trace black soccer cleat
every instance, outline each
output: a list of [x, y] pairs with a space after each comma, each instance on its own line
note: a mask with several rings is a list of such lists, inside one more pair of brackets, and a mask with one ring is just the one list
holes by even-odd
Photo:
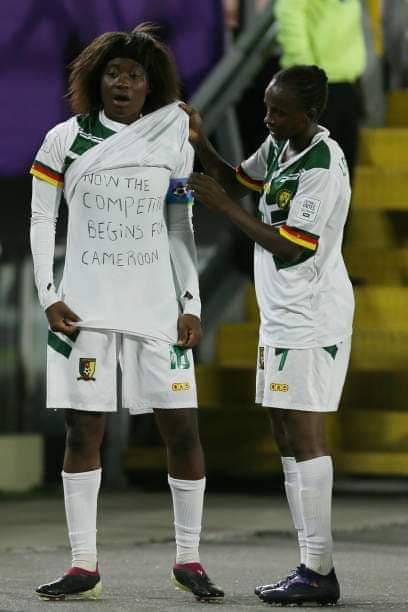
[[[254, 591], [257, 596], [260, 596], [260, 594], [264, 589], [269, 590], [274, 589], [279, 587], [290, 578], [296, 574], [298, 570], [298, 568], [294, 568], [287, 577], [276, 582], [271, 584], [265, 585], [259, 585], [255, 587]], [[306, 566], [303, 563], [298, 567], [302, 568]]]
[[102, 590], [102, 584], [98, 568], [94, 572], [85, 570], [77, 567], [71, 567], [64, 575], [53, 582], [39, 586], [36, 590], [37, 595], [41, 598], [47, 600], [97, 599], [100, 595]]
[[222, 589], [214, 584], [210, 579], [203, 568], [200, 563], [188, 563], [184, 564], [175, 564], [173, 568], [171, 579], [176, 589], [193, 593], [197, 601], [202, 602], [222, 602], [224, 597], [224, 593]]
[[314, 603], [322, 605], [336, 604], [340, 596], [340, 589], [334, 569], [327, 575], [322, 575], [304, 566], [300, 566], [277, 586], [269, 589], [264, 587], [258, 595], [263, 602], [271, 604], [279, 604], [284, 605], [310, 603]]

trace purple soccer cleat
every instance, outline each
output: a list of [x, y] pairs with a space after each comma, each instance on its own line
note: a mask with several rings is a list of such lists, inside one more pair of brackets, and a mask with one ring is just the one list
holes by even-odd
[[336, 604], [340, 596], [340, 589], [334, 569], [327, 575], [322, 575], [304, 566], [299, 567], [293, 572], [283, 581], [274, 585], [262, 587], [258, 595], [263, 602], [271, 604], [279, 604], [284, 605], [310, 603], [316, 603], [321, 605]]

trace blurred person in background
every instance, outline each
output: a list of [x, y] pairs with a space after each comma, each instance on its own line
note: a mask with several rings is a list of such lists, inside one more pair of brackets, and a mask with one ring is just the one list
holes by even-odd
[[385, 70], [386, 83], [389, 89], [408, 88], [408, 0], [394, 0], [391, 2], [384, 2], [382, 6], [382, 27], [384, 42], [384, 48]]
[[[185, 180], [192, 170], [194, 153], [188, 141], [188, 119], [177, 103], [180, 83], [169, 49], [156, 37], [153, 25], [142, 24], [130, 33], [112, 32], [101, 35], [85, 48], [71, 66], [69, 97], [75, 116], [53, 128], [46, 137], [33, 163], [31, 242], [36, 284], [41, 304], [49, 321], [47, 364], [47, 407], [65, 410], [66, 447], [62, 474], [67, 524], [72, 552], [72, 565], [60, 578], [37, 588], [37, 594], [44, 599], [94, 599], [102, 592], [96, 545], [97, 502], [101, 479], [100, 450], [105, 431], [106, 413], [116, 411], [117, 397], [116, 370], [119, 362], [122, 372], [122, 405], [133, 414], [153, 413], [167, 449], [168, 480], [172, 495], [177, 549], [172, 578], [176, 588], [192, 592], [199, 600], [221, 599], [224, 592], [212, 583], [200, 563], [198, 551], [205, 484], [204, 459], [198, 431], [196, 387], [192, 350], [201, 338], [200, 302], [192, 221], [192, 199]], [[68, 230], [64, 274], [58, 290], [54, 287], [53, 266], [56, 221], [63, 191], [69, 210]]]
[[366, 53], [362, 20], [361, 0], [276, 0], [275, 12], [278, 26], [277, 40], [281, 48], [280, 66], [285, 68], [295, 64], [315, 64], [325, 70], [328, 78], [328, 100], [326, 108], [319, 122], [329, 129], [330, 136], [339, 143], [345, 155], [352, 181], [355, 167], [358, 147], [359, 125], [364, 115], [364, 107], [360, 80], [366, 65]]
[[[348, 211], [351, 191], [348, 169], [342, 150], [318, 121], [325, 108], [328, 91], [326, 73], [317, 66], [296, 65], [278, 72], [267, 87], [264, 98], [266, 109], [265, 122], [269, 135], [257, 151], [235, 169], [220, 157], [204, 134], [200, 115], [189, 106], [182, 105], [190, 117], [190, 139], [208, 175], [193, 174], [188, 182], [198, 200], [226, 217], [255, 243], [255, 288], [261, 317], [257, 367], [256, 402], [268, 408], [271, 424], [282, 461], [286, 493], [300, 548], [300, 565], [281, 581], [257, 587], [255, 591], [262, 601], [269, 603], [336, 603], [341, 593], [333, 566], [332, 551], [331, 512], [333, 469], [325, 434], [325, 415], [338, 409], [349, 360], [354, 306], [353, 292], [341, 252], [343, 230]], [[248, 190], [261, 193], [257, 218], [236, 203]]]

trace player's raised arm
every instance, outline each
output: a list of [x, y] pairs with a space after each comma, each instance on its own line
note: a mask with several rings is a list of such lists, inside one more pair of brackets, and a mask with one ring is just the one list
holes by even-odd
[[203, 121], [201, 115], [194, 109], [190, 106], [184, 103], [180, 103], [180, 107], [189, 115], [189, 139], [200, 161], [207, 173], [221, 184], [230, 197], [238, 199], [245, 197], [248, 193], [249, 189], [237, 180], [237, 176], [236, 169], [222, 158], [214, 148], [202, 129]]

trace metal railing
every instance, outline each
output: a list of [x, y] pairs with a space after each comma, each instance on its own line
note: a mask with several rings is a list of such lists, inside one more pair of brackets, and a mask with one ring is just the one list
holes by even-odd
[[277, 29], [274, 19], [274, 2], [271, 2], [265, 10], [255, 18], [249, 28], [241, 35], [193, 96], [190, 103], [205, 116], [205, 128], [209, 133], [218, 128], [220, 123], [223, 119], [225, 111], [239, 101], [244, 90], [252, 81], [266, 61], [270, 58], [275, 41]]

